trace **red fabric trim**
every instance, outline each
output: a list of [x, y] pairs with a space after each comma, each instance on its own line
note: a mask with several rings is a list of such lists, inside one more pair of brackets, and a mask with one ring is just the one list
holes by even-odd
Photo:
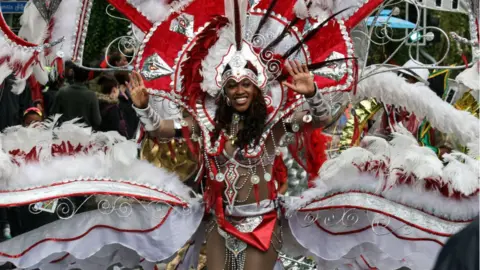
[[120, 12], [131, 21], [141, 30], [146, 33], [147, 32], [152, 28], [153, 24], [143, 15], [134, 7], [131, 5], [125, 0], [109, 0], [107, 1], [111, 4]]
[[354, 27], [361, 21], [371, 14], [384, 0], [369, 0], [368, 3], [364, 4], [361, 8], [346, 20], [345, 25], [348, 29], [350, 33], [350, 29]]
[[371, 266], [364, 257], [362, 254], [360, 257], [365, 264], [369, 269], [370, 270], [378, 270], [378, 268]]
[[51, 263], [53, 264], [56, 263], [60, 262], [67, 258], [70, 254], [68, 253], [59, 258], [50, 262]]
[[[362, 194], [366, 194], [384, 199], [387, 199], [381, 195], [370, 192], [367, 192], [355, 190], [350, 190], [352, 191], [342, 192], [338, 192], [322, 198], [317, 200], [313, 200], [310, 204], [311, 204], [329, 199], [335, 196], [337, 196], [343, 194], [353, 194], [357, 193]], [[298, 210], [300, 212], [310, 212], [328, 209], [333, 208], [338, 208], [345, 207], [343, 206], [335, 206], [331, 207], [329, 206], [327, 207], [323, 207], [311, 208], [307, 209], [303, 208]], [[434, 216], [437, 218], [448, 222], [457, 223], [469, 223], [473, 221], [473, 219], [467, 220], [451, 220], [438, 216]], [[412, 208], [422, 212], [429, 215], [433, 215], [421, 209], [416, 208], [402, 203], [394, 202], [397, 203], [397, 204]], [[360, 210], [360, 208], [356, 206], [344, 206], [346, 207], [359, 208]], [[365, 210], [369, 210], [371, 209], [367, 209]]]
[[148, 233], [162, 226], [170, 215], [173, 208], [169, 208], [169, 209], [165, 216], [157, 225], [152, 228], [144, 230], [136, 230], [120, 229], [112, 226], [102, 225], [96, 225], [90, 228], [82, 234], [78, 236], [70, 238], [46, 238], [37, 242], [26, 249], [20, 253], [14, 255], [0, 252], [0, 256], [4, 257], [13, 258], [19, 258], [23, 256], [37, 246], [45, 242], [68, 242], [77, 240], [82, 238], [89, 234], [89, 233], [95, 229], [100, 228], [113, 230], [118, 232], [131, 233]]
[[238, 231], [232, 224], [225, 220], [224, 224], [221, 228], [230, 234], [243, 241], [249, 245], [258, 249], [264, 252], [268, 251], [271, 243], [271, 240], [277, 219], [277, 211], [273, 211], [263, 215], [263, 220], [259, 226], [251, 233], [243, 233]]
[[43, 107], [43, 102], [44, 102], [40, 84], [38, 82], [32, 74], [27, 80], [31, 90], [31, 96], [34, 101], [40, 100]]
[[[403, 236], [398, 235], [394, 230], [387, 226], [383, 226], [378, 224], [373, 224], [374, 227], [380, 227], [384, 228], [388, 230], [396, 237], [403, 240], [412, 241], [426, 241], [435, 242], [441, 246], [445, 245], [443, 243], [435, 239], [425, 238], [411, 238]], [[368, 225], [362, 228], [355, 230], [347, 232], [334, 232], [327, 229], [320, 225], [318, 221], [314, 221], [318, 228], [327, 233], [335, 236], [342, 235], [346, 235], [359, 233], [367, 230], [372, 228], [372, 225]]]
[[[13, 190], [0, 190], [0, 194], [3, 193], [19, 193], [19, 196], [23, 196], [20, 193], [33, 190], [39, 190], [48, 188], [53, 187], [65, 185], [75, 182], [110, 182], [114, 183], [118, 181], [111, 179], [100, 179], [88, 178], [81, 180], [72, 180], [60, 183], [53, 184], [44, 186], [25, 189]], [[181, 201], [181, 199], [174, 195], [168, 193], [161, 190], [151, 188], [146, 185], [128, 182], [121, 182], [128, 185], [150, 189], [165, 195], [169, 197], [178, 201]], [[72, 193], [67, 195], [63, 194], [58, 196], [41, 198], [41, 200], [31, 201], [22, 201], [21, 205], [22, 204], [27, 204], [50, 200], [63, 197], [67, 197], [86, 194], [88, 193]], [[90, 192], [89, 194], [119, 195], [139, 198], [139, 196], [130, 193], [112, 192]], [[175, 206], [186, 206], [186, 203], [180, 203], [173, 201], [165, 201]], [[0, 207], [5, 207], [16, 206], [19, 204], [12, 205], [0, 204]], [[145, 199], [156, 201], [158, 201], [158, 199], [151, 197], [146, 197]]]
[[6, 22], [3, 16], [3, 14], [4, 13], [0, 12], [0, 27], [4, 33], [7, 37], [9, 39], [18, 45], [28, 47], [35, 47], [39, 45], [32, 43], [28, 42], [16, 35], [15, 34], [10, 28]]

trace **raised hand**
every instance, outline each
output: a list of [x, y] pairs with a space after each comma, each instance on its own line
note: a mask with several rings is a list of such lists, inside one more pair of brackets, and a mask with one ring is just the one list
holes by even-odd
[[148, 106], [149, 96], [148, 92], [144, 84], [143, 80], [141, 76], [138, 72], [134, 71], [128, 76], [130, 77], [129, 86], [132, 101], [135, 107], [142, 109], [146, 108]]
[[294, 91], [300, 94], [304, 95], [308, 97], [313, 96], [315, 93], [314, 77], [310, 73], [307, 66], [304, 64], [300, 64], [297, 60], [293, 61], [287, 60], [285, 67], [293, 79], [292, 83], [284, 82], [283, 83], [284, 86], [288, 87]]

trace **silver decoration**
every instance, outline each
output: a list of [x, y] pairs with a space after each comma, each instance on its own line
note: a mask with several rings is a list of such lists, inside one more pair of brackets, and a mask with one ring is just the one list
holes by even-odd
[[[123, 36], [116, 38], [111, 42], [110, 42], [105, 52], [105, 56], [106, 62], [109, 67], [117, 69], [122, 68], [127, 68], [134, 60], [135, 56], [137, 52], [138, 43], [135, 37], [129, 36]], [[113, 52], [118, 52], [127, 58], [131, 58], [130, 62], [125, 65], [120, 67], [115, 65], [115, 63], [109, 63], [109, 56]], [[118, 44], [115, 46], [113, 45]]]
[[[343, 205], [348, 206], [348, 209], [354, 209], [357, 207], [364, 209], [370, 209], [366, 211], [373, 212], [384, 213], [389, 215], [396, 219], [405, 221], [407, 223], [414, 224], [422, 228], [439, 233], [446, 234], [454, 234], [463, 228], [468, 223], [457, 221], [450, 221], [426, 213], [409, 206], [402, 205], [377, 196], [363, 193], [342, 193], [321, 201], [312, 202], [302, 209], [303, 210], [328, 208], [332, 206], [340, 207]], [[356, 210], [357, 215], [365, 210]], [[376, 220], [382, 221], [384, 223], [385, 219], [380, 220], [380, 216]]]
[[293, 143], [295, 140], [295, 135], [291, 133], [287, 133], [281, 138], [280, 142], [280, 146], [284, 147], [289, 145]]
[[260, 181], [260, 179], [258, 175], [253, 175], [250, 179], [252, 184], [256, 184], [255, 185], [259, 183]]
[[[341, 61], [337, 62], [334, 62], [327, 66], [313, 71], [314, 74], [328, 78], [336, 81], [340, 81], [345, 75], [347, 72], [347, 65], [345, 61]], [[344, 57], [346, 56], [338, 52], [332, 52], [326, 60], [326, 61], [330, 60], [346, 58]]]
[[282, 262], [284, 270], [312, 270], [317, 269], [317, 267], [315, 261], [304, 256], [300, 256], [298, 257], [292, 258], [286, 255], [287, 254], [280, 253], [279, 256], [281, 262]]
[[50, 213], [54, 213], [56, 211], [58, 203], [58, 200], [51, 200], [49, 201], [39, 202], [34, 204], [32, 208], [33, 211], [42, 211]]
[[62, 0], [32, 0], [33, 3], [36, 7], [41, 16], [45, 21], [48, 24], [53, 16], [57, 10]]
[[225, 239], [225, 245], [228, 251], [232, 253], [233, 254], [235, 258], [241, 253], [245, 251], [248, 246], [246, 243], [238, 239], [222, 230], [223, 229], [218, 228], [218, 231], [221, 236]]
[[[54, 211], [46, 211], [51, 213], [55, 213], [59, 219], [69, 219], [73, 217], [78, 211], [89, 199], [93, 197], [93, 195], [91, 195], [85, 199], [81, 204], [77, 205], [69, 198], [59, 198]], [[38, 214], [45, 211], [45, 209], [44, 209], [35, 203], [34, 204], [30, 204], [28, 208], [30, 213], [33, 214]]]
[[215, 175], [215, 180], [219, 182], [223, 182], [225, 179], [225, 175], [222, 173], [217, 173], [216, 177]]
[[303, 116], [302, 120], [304, 123], [308, 123], [312, 122], [313, 118], [310, 114], [307, 114]]
[[125, 197], [115, 196], [108, 196], [97, 202], [97, 207], [98, 211], [105, 215], [115, 214], [120, 217], [125, 218], [129, 218], [132, 213], [133, 205], [140, 205], [142, 210], [148, 212], [148, 214], [157, 218], [161, 218], [165, 216], [170, 208], [176, 212], [182, 215], [188, 215], [192, 213], [192, 209], [188, 207], [181, 207], [169, 205], [168, 203], [155, 201], [142, 201], [136, 198]]
[[193, 25], [194, 27], [194, 17], [191, 15], [186, 13], [182, 13], [182, 14], [173, 20], [172, 21], [170, 25], [170, 31], [176, 32], [177, 33], [182, 34], [190, 38], [194, 37]]
[[262, 222], [263, 220], [263, 216], [256, 216], [254, 217], [248, 217], [243, 220], [240, 222], [234, 225], [238, 231], [242, 232], [243, 233], [250, 233], [254, 231]]
[[154, 54], [150, 56], [149, 56], [145, 62], [141, 71], [142, 76], [146, 79], [149, 80], [153, 80], [162, 77], [167, 76], [173, 73], [173, 69], [169, 66], [166, 63], [157, 53]]
[[296, 133], [297, 132], [300, 130], [300, 126], [296, 123], [292, 124], [292, 131]]

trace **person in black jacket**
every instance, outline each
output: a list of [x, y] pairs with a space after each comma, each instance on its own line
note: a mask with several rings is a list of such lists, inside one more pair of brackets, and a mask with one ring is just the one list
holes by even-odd
[[79, 117], [86, 124], [95, 128], [99, 126], [101, 122], [100, 109], [99, 111], [98, 100], [95, 93], [88, 88], [86, 84], [89, 76], [89, 71], [77, 66], [73, 66], [73, 73], [74, 83], [58, 91], [53, 108], [53, 112], [56, 113], [62, 114], [61, 122], [68, 121]]
[[131, 140], [134, 136], [137, 129], [139, 123], [139, 119], [132, 106], [130, 94], [128, 87], [129, 77], [129, 73], [126, 71], [115, 71], [114, 75], [119, 84], [118, 89], [119, 87], [119, 106], [123, 114], [127, 127], [127, 138]]
[[101, 93], [97, 93], [102, 120], [101, 124], [98, 129], [100, 131], [117, 131], [123, 136], [127, 137], [128, 133], [128, 130], [126, 122], [124, 118], [124, 114], [121, 109], [119, 105], [119, 86], [118, 82], [115, 77], [109, 74], [104, 74], [99, 78], [98, 83], [101, 89]]
[[477, 216], [474, 221], [458, 233], [451, 237], [447, 242], [439, 254], [435, 266], [432, 270], [476, 270], [480, 269], [479, 260], [479, 239], [479, 217]]
[[9, 75], [0, 86], [0, 131], [2, 131], [8, 127], [19, 125], [22, 123], [23, 112], [28, 108], [32, 106], [32, 100], [30, 88], [26, 86], [23, 92], [19, 95], [15, 94], [11, 91], [13, 86], [15, 82], [15, 78], [13, 75]]

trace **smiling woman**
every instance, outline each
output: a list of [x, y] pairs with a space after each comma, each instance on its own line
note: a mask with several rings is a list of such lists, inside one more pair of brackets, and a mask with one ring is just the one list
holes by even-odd
[[[230, 128], [229, 135], [229, 139], [234, 143], [241, 147], [246, 147], [251, 141], [258, 142], [262, 134], [267, 118], [267, 108], [266, 103], [258, 87], [252, 83], [249, 79], [243, 79], [240, 83], [231, 78], [226, 84], [223, 92], [223, 98], [219, 98], [219, 103], [217, 108], [215, 121], [217, 122], [214, 138], [218, 138], [220, 132], [228, 127]], [[243, 124], [248, 122], [248, 126]]]

